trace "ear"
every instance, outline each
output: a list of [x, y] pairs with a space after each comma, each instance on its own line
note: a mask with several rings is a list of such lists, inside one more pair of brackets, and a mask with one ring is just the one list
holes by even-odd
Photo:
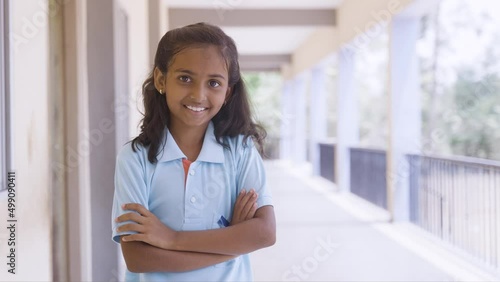
[[154, 83], [155, 87], [157, 90], [158, 91], [162, 90], [163, 93], [165, 93], [165, 88], [166, 74], [163, 73], [159, 68], [155, 67], [153, 76], [154, 78]]

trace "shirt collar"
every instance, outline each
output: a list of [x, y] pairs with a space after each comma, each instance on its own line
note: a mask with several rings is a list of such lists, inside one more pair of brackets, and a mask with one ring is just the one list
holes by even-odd
[[223, 146], [217, 142], [215, 135], [214, 126], [212, 122], [210, 122], [207, 128], [204, 139], [201, 151], [196, 161], [200, 161], [216, 163], [224, 163], [224, 155]]
[[[215, 163], [224, 163], [224, 157], [223, 146], [218, 143], [215, 136], [214, 130], [214, 126], [212, 122], [210, 122], [205, 133], [204, 139], [201, 151], [196, 161], [210, 162]], [[165, 142], [160, 158], [157, 161], [162, 162], [170, 161], [178, 159], [187, 158], [183, 152], [179, 148], [175, 140], [168, 129], [166, 127], [166, 133], [165, 138], [167, 139], [162, 141]]]

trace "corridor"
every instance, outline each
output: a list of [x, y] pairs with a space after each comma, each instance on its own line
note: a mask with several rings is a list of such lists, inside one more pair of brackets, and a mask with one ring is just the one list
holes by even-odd
[[256, 281], [455, 281], [450, 276], [380, 232], [373, 225], [389, 225], [374, 218], [368, 221], [361, 220], [327, 198], [325, 194], [314, 190], [333, 188], [333, 184], [317, 182], [323, 187], [310, 188], [305, 177], [301, 177], [281, 162], [267, 162], [268, 185], [272, 188], [277, 220], [277, 242], [273, 247], [261, 250], [251, 255]]

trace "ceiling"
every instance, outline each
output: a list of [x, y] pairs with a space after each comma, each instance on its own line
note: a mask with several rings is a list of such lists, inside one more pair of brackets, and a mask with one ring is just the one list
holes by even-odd
[[[235, 40], [240, 54], [249, 61], [253, 61], [251, 70], [276, 70], [284, 63], [283, 58], [289, 58], [295, 49], [316, 29], [321, 26], [335, 26], [335, 10], [343, 0], [229, 0], [168, 0], [170, 27], [175, 28], [191, 23], [203, 21], [218, 25], [230, 36]], [[260, 68], [258, 60], [267, 60], [263, 64]], [[273, 55], [280, 58], [273, 60], [268, 58]], [[240, 62], [244, 70], [246, 63]], [[274, 65], [268, 61], [275, 61]]]
[[306, 1], [302, 0], [168, 0], [167, 2], [169, 7], [176, 8], [210, 8], [225, 7], [229, 9], [334, 9], [344, 0], [310, 0]]

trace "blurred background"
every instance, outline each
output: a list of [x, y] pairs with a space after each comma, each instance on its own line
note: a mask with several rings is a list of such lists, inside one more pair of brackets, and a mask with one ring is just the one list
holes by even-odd
[[[219, 26], [237, 43], [241, 68], [250, 93], [256, 120], [264, 125], [268, 133], [264, 155], [269, 185], [274, 196], [278, 233], [276, 246], [252, 253], [255, 277], [259, 281], [500, 281], [500, 47], [500, 2], [493, 0], [191, 0], [0, 0], [0, 229], [1, 281], [122, 281], [124, 266], [119, 246], [111, 241], [111, 209], [116, 152], [139, 132], [142, 104], [140, 88], [151, 68], [158, 41], [168, 29], [205, 21]], [[9, 238], [15, 235], [16, 274], [8, 273]], [[17, 221], [15, 233], [6, 228], [11, 211]], [[15, 172], [15, 190], [8, 191], [8, 172]], [[15, 207], [7, 204], [15, 196]]]

